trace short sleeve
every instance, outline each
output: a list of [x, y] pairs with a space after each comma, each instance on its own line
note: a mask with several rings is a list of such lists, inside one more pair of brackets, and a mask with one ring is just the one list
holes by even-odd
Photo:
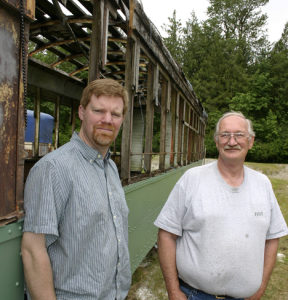
[[271, 207], [271, 216], [269, 229], [267, 233], [267, 237], [265, 238], [270, 239], [279, 238], [288, 234], [287, 224], [286, 223], [274, 193], [270, 181], [269, 182], [268, 187], [268, 191], [270, 199]]
[[172, 190], [169, 196], [167, 201], [161, 211], [154, 223], [154, 225], [164, 230], [174, 234], [178, 236], [182, 236], [182, 221], [186, 210], [185, 206], [185, 202], [186, 196], [185, 190], [183, 187], [183, 176], [176, 184]]
[[46, 234], [46, 243], [50, 244], [58, 238], [59, 234], [58, 229], [58, 225], [63, 214], [64, 206], [64, 200], [61, 191], [61, 184], [55, 167], [50, 161], [45, 161], [37, 164], [31, 169], [25, 185], [24, 196], [24, 206], [25, 214], [23, 231], [26, 231], [36, 233]]

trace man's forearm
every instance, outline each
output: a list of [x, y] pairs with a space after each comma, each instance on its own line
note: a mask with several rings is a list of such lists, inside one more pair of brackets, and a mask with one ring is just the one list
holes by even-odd
[[168, 294], [170, 300], [177, 299], [181, 300], [187, 299], [180, 289], [179, 286], [178, 274], [176, 266], [176, 242], [177, 236], [176, 236], [165, 231], [160, 229], [158, 236], [158, 250], [160, 265], [163, 275], [165, 281], [166, 287]]
[[[53, 275], [50, 260], [46, 248], [38, 244], [34, 245], [33, 242], [33, 235], [31, 240], [31, 235], [25, 233], [23, 238], [22, 245], [22, 256], [24, 268], [24, 272], [26, 284], [30, 295], [33, 300], [56, 300], [56, 298], [53, 281]], [[33, 246], [29, 245], [32, 241]]]

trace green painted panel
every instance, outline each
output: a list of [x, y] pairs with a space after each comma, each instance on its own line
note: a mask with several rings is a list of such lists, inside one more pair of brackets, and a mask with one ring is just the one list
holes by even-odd
[[[201, 161], [190, 165], [172, 170], [168, 172], [128, 186], [124, 187], [127, 202], [130, 210], [129, 217], [129, 247], [131, 262], [131, 270], [134, 272], [155, 243], [157, 239], [157, 229], [153, 224], [163, 205], [166, 201], [169, 194], [176, 182], [185, 171], [190, 168], [201, 164]], [[23, 267], [21, 257], [21, 242], [23, 221], [21, 221], [0, 227], [0, 298], [4, 300], [24, 300], [24, 284]]]
[[0, 292], [1, 290], [0, 298], [4, 300], [24, 300], [24, 284], [23, 269], [21, 257], [21, 242], [23, 221], [19, 221], [5, 226], [0, 227]]
[[164, 174], [142, 181], [129, 185], [124, 188], [127, 202], [130, 211], [129, 216], [129, 248], [131, 263], [131, 269], [133, 273], [156, 242], [158, 229], [153, 224], [162, 207], [166, 201], [170, 192], [177, 181], [186, 170], [197, 165], [201, 165], [202, 161], [190, 164], [190, 165], [172, 170]]

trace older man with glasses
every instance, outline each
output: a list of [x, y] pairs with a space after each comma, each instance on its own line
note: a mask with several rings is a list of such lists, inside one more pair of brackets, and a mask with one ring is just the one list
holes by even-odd
[[253, 146], [255, 135], [251, 121], [245, 118], [244, 114], [237, 112], [228, 112], [221, 117], [217, 123], [214, 138], [219, 154], [218, 160], [210, 164], [188, 170], [176, 184], [154, 224], [159, 227], [158, 242], [159, 258], [168, 293], [169, 300], [185, 300], [240, 299], [259, 300], [264, 293], [274, 266], [277, 253], [279, 238], [288, 234], [288, 229], [276, 199], [269, 179], [264, 175], [243, 165], [249, 149]]

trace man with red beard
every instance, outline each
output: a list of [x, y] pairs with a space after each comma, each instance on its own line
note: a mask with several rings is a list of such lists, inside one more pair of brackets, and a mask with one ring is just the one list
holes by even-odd
[[116, 138], [121, 127], [128, 104], [128, 98], [126, 90], [117, 82], [111, 79], [99, 79], [89, 83], [83, 92], [79, 108], [79, 117], [82, 122], [79, 134], [74, 132], [70, 142], [42, 158], [30, 171], [25, 187], [24, 204], [25, 210], [24, 231], [22, 243], [22, 252], [28, 299], [37, 300], [71, 300], [124, 300], [129, 290], [131, 278], [128, 245], [128, 209], [116, 166], [110, 158], [109, 147]]

